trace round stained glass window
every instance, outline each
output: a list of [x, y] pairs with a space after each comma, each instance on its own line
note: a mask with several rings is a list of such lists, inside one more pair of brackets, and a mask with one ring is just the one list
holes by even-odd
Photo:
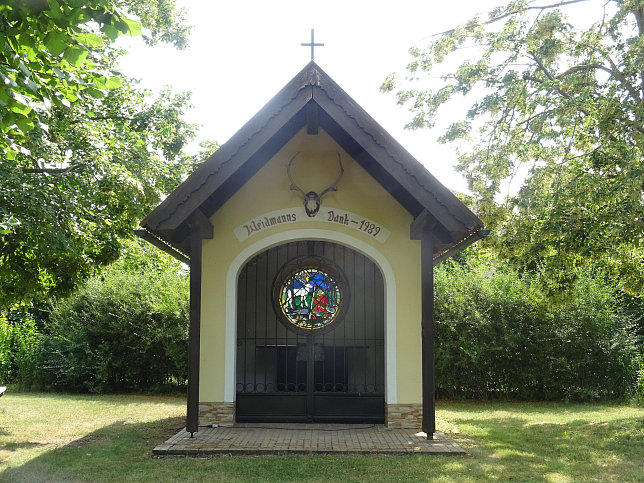
[[326, 260], [314, 258], [302, 258], [291, 262], [282, 268], [275, 281], [273, 303], [278, 316], [287, 326], [301, 332], [310, 332], [329, 328], [337, 322], [343, 314], [348, 301], [348, 295], [344, 276], [337, 266]]

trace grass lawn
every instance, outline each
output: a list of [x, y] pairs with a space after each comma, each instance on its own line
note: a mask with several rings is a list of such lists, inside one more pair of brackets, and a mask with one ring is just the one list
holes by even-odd
[[589, 404], [440, 402], [437, 406], [438, 426], [468, 451], [467, 456], [372, 456], [318, 455], [213, 457], [207, 458], [153, 458], [150, 450], [183, 427], [186, 401], [182, 398], [146, 396], [92, 396], [8, 393], [0, 399], [0, 481], [285, 481], [416, 481], [420, 480], [459, 481], [499, 480], [506, 481], [644, 481], [644, 409], [620, 405]]

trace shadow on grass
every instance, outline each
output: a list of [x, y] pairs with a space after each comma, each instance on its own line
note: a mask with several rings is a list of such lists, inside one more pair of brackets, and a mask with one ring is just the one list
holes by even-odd
[[[42, 454], [19, 467], [6, 469], [0, 476], [5, 481], [251, 481], [326, 481], [336, 479], [347, 481], [411, 481], [433, 479], [468, 481], [495, 479], [501, 480], [542, 481], [546, 479], [635, 481], [641, 479], [641, 469], [644, 465], [644, 419], [617, 418], [608, 422], [592, 423], [574, 414], [566, 423], [548, 422], [549, 416], [554, 420], [557, 408], [538, 409], [542, 422], [536, 423], [517, 415], [517, 406], [509, 407], [515, 413], [505, 418], [489, 417], [483, 408], [480, 414], [472, 415], [476, 407], [470, 406], [460, 411], [458, 405], [449, 407], [450, 420], [462, 430], [453, 437], [470, 453], [463, 457], [417, 455], [401, 456], [366, 455], [308, 455], [215, 457], [205, 458], [152, 458], [151, 450], [177, 432], [185, 425], [183, 416], [136, 424], [119, 421]], [[504, 409], [496, 405], [492, 410]]]
[[38, 447], [47, 446], [47, 443], [35, 442], [28, 441], [26, 442], [14, 443], [12, 442], [4, 444], [2, 447], [3, 450], [12, 452], [21, 450], [22, 449], [28, 449]]
[[152, 448], [164, 441], [177, 432], [185, 425], [185, 417], [174, 417], [145, 423], [128, 423], [124, 421], [118, 421], [77, 439], [72, 440], [60, 446], [50, 443], [17, 442], [5, 444], [3, 450], [16, 451], [36, 445], [52, 446], [53, 448], [19, 466], [5, 469], [0, 475], [1, 481], [61, 481], [65, 480], [84, 481], [120, 481], [128, 479], [128, 473], [136, 467], [137, 462], [152, 461]]

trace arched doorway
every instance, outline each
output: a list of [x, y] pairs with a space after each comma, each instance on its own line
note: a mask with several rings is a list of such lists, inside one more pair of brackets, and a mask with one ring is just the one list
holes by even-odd
[[[384, 422], [385, 372], [384, 286], [381, 271], [369, 258], [345, 246], [325, 241], [295, 241], [265, 250], [248, 261], [240, 272], [237, 287], [236, 421], [303, 421]], [[317, 283], [318, 291], [313, 300], [302, 295], [302, 306], [297, 298], [306, 284], [309, 288]], [[301, 283], [302, 270], [311, 283]], [[322, 317], [325, 308], [331, 315], [328, 320]]]

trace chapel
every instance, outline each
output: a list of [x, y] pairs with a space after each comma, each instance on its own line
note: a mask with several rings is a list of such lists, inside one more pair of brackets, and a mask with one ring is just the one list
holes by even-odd
[[142, 221], [139, 235], [190, 265], [189, 375], [186, 431], [193, 433], [206, 424], [231, 425], [240, 422], [290, 422], [375, 423], [400, 428], [422, 428], [430, 439], [435, 431], [434, 388], [433, 266], [486, 235], [482, 222], [352, 99], [312, 60], [236, 133]]

